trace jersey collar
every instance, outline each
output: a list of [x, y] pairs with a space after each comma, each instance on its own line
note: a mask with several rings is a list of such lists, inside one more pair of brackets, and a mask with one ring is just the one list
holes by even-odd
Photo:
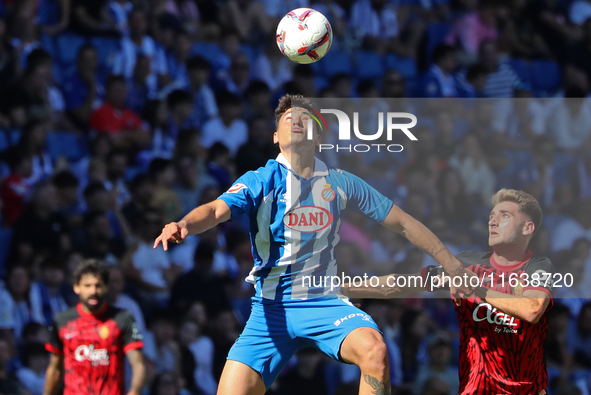
[[518, 270], [520, 268], [526, 263], [529, 261], [533, 254], [530, 250], [527, 250], [526, 255], [523, 260], [520, 261], [512, 265], [506, 266], [508, 265], [501, 265], [496, 262], [494, 258], [494, 252], [491, 254], [490, 259], [490, 264], [496, 269], [500, 271], [507, 272]]
[[[327, 167], [325, 163], [317, 158], [315, 158], [314, 169], [313, 177], [320, 176], [328, 176], [329, 172]], [[291, 165], [282, 153], [277, 156], [276, 161], [284, 166], [289, 170], [295, 173]]]
[[84, 311], [82, 303], [78, 303], [77, 306], [77, 310], [80, 315], [80, 316], [87, 317], [96, 317], [100, 316], [105, 313], [108, 307], [108, 303], [104, 303], [103, 307], [98, 311], [95, 313], [89, 313], [85, 311]]

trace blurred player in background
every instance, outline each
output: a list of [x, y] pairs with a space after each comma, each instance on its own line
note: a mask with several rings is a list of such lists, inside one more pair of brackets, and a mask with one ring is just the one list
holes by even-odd
[[96, 260], [86, 260], [79, 265], [74, 273], [74, 290], [81, 300], [78, 305], [56, 315], [50, 334], [50, 339], [45, 348], [52, 353], [47, 371], [44, 395], [57, 394], [64, 372], [64, 395], [84, 394], [119, 395], [124, 394], [124, 355], [126, 355], [132, 367], [131, 387], [127, 395], [139, 395], [143, 389], [146, 373], [142, 351], [143, 345], [142, 336], [131, 314], [127, 311], [108, 305], [105, 301], [109, 277], [109, 273], [103, 264]]
[[[273, 137], [281, 152], [275, 160], [270, 160], [264, 168], [248, 172], [215, 201], [196, 208], [180, 221], [167, 224], [153, 245], [155, 249], [161, 241], [166, 251], [170, 242], [180, 242], [190, 235], [201, 233], [222, 222], [246, 213], [249, 217], [252, 248], [255, 265], [246, 280], [255, 285], [256, 292], [250, 317], [242, 333], [230, 351], [219, 383], [218, 395], [260, 395], [267, 390], [296, 351], [306, 347], [316, 347], [335, 360], [358, 365], [361, 370], [360, 394], [391, 394], [387, 346], [372, 318], [351, 304], [340, 292], [339, 287], [333, 293], [330, 284], [315, 286], [306, 285], [303, 278], [308, 275], [320, 279], [338, 275], [334, 249], [339, 239], [338, 233], [341, 221], [341, 209], [355, 208], [391, 230], [402, 234], [418, 247], [427, 252], [454, 275], [475, 275], [463, 267], [430, 231], [358, 177], [339, 169], [330, 169], [313, 155], [321, 137], [314, 126], [311, 139], [307, 138], [309, 113], [313, 103], [301, 96], [286, 95], [281, 98], [275, 111], [276, 131]], [[466, 287], [457, 291], [470, 295], [474, 290]]]
[[[464, 251], [456, 256], [464, 266], [476, 273], [486, 287], [478, 287], [474, 296], [456, 300], [455, 306], [460, 326], [460, 394], [526, 394], [545, 395], [548, 379], [544, 351], [548, 325], [545, 313], [552, 303], [554, 271], [550, 261], [547, 257], [534, 256], [527, 248], [536, 230], [541, 227], [542, 211], [536, 198], [522, 191], [502, 189], [492, 197], [493, 208], [489, 217], [489, 242], [492, 252]], [[395, 282], [392, 278], [400, 275], [380, 276], [380, 283], [375, 287], [347, 287], [343, 291], [352, 298], [382, 298], [399, 297], [426, 290], [418, 287], [391, 287]], [[428, 278], [427, 272], [434, 275], [441, 272], [435, 266], [424, 269], [423, 277]]]

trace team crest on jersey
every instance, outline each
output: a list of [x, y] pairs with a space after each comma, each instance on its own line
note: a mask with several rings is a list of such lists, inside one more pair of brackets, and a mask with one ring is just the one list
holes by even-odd
[[283, 221], [284, 225], [290, 229], [300, 232], [307, 233], [317, 232], [326, 228], [333, 222], [333, 215], [327, 210], [323, 208], [314, 206], [301, 206], [289, 212], [284, 216]]
[[110, 333], [108, 328], [105, 324], [104, 326], [101, 326], [98, 331], [99, 335], [102, 339], [107, 339]]
[[243, 189], [246, 189], [247, 187], [246, 185], [241, 183], [237, 183], [230, 187], [227, 191], [227, 193], [236, 193]]
[[331, 184], [326, 184], [325, 183], [324, 188], [321, 193], [321, 195], [324, 200], [329, 202], [335, 199], [336, 195], [335, 191], [331, 188]]
[[517, 285], [513, 288], [514, 295], [518, 296], [522, 296], [524, 291], [524, 289], [523, 282], [520, 280]]

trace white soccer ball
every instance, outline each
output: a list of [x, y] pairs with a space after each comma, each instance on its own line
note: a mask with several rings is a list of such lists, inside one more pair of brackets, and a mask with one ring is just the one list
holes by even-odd
[[307, 8], [299, 8], [291, 11], [282, 18], [278, 25], [276, 33], [276, 41], [280, 51], [289, 59], [297, 63], [306, 64], [316, 62], [326, 55], [332, 43], [333, 34], [331, 26], [326, 17], [321, 13], [313, 9]]

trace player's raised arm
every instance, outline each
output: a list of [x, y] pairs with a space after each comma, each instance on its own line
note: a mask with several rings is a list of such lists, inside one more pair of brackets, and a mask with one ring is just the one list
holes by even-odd
[[476, 276], [473, 272], [465, 268], [462, 264], [445, 246], [432, 232], [417, 220], [405, 212], [397, 206], [393, 205], [388, 214], [382, 223], [387, 228], [402, 235], [418, 248], [428, 254], [441, 264], [447, 273], [452, 277], [462, 277], [461, 286], [456, 289], [459, 296], [468, 296], [474, 293], [476, 288], [470, 285], [470, 277]]
[[51, 395], [56, 394], [61, 382], [62, 377], [64, 372], [64, 367], [63, 363], [64, 359], [63, 354], [58, 355], [51, 353], [49, 364], [46, 371], [45, 385], [43, 395]]
[[183, 219], [178, 222], [171, 222], [164, 227], [160, 236], [155, 240], [154, 249], [162, 242], [164, 250], [168, 251], [168, 242], [181, 243], [187, 236], [201, 233], [217, 225], [222, 222], [227, 221], [231, 216], [231, 212], [228, 204], [219, 198], [209, 203], [200, 206], [194, 209], [186, 215]]

